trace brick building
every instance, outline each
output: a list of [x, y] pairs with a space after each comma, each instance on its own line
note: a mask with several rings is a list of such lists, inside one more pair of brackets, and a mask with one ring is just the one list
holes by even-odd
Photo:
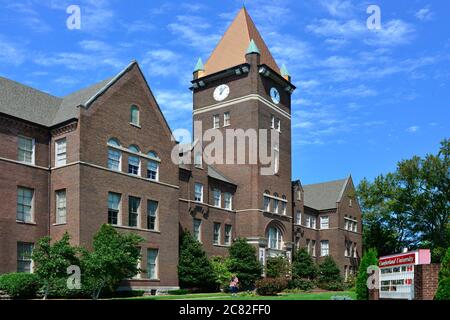
[[[124, 287], [166, 290], [178, 286], [177, 271], [179, 234], [187, 229], [200, 240], [209, 255], [226, 255], [234, 238], [243, 237], [255, 246], [262, 264], [270, 256], [283, 254], [290, 259], [296, 247], [306, 247], [319, 262], [324, 255], [332, 255], [344, 274], [352, 273], [357, 267], [361, 250], [361, 215], [351, 178], [317, 185], [305, 186], [291, 180], [291, 95], [295, 88], [285, 66], [279, 68], [246, 10], [242, 9], [206, 63], [198, 62], [192, 82], [193, 100], [193, 120], [202, 122], [201, 136], [213, 129], [225, 135], [228, 129], [258, 130], [263, 129], [278, 133], [279, 141], [274, 141], [271, 135], [265, 146], [271, 151], [273, 175], [260, 174], [266, 165], [261, 162], [211, 164], [194, 150], [205, 148], [195, 140], [190, 149], [193, 164], [172, 162], [173, 150], [180, 147], [174, 140], [170, 129], [137, 62], [133, 62], [116, 76], [64, 97], [56, 97], [0, 76], [0, 273], [33, 270], [33, 263], [27, 256], [39, 238], [48, 235], [55, 239], [68, 230], [74, 244], [89, 246], [93, 235], [102, 224], [109, 223], [122, 232], [135, 232], [143, 237], [141, 266], [146, 272], [124, 282]], [[246, 160], [252, 156], [248, 151]]]

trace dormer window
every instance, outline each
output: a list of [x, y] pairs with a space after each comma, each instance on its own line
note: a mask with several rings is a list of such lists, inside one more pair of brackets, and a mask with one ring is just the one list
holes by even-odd
[[134, 105], [132, 107], [131, 105], [130, 118], [130, 123], [135, 126], [140, 127], [140, 112], [138, 107]]

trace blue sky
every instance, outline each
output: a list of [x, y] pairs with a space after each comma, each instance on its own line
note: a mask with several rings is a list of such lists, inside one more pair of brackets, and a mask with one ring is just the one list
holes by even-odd
[[[450, 137], [448, 126], [450, 115], [450, 3], [446, 1], [398, 0], [394, 1], [308, 0], [247, 0], [245, 4], [278, 63], [286, 64], [298, 89], [293, 96], [293, 178], [300, 178], [304, 184], [342, 178], [351, 173], [356, 181], [394, 170], [398, 160], [437, 151], [441, 140]], [[199, 56], [206, 61], [210, 53], [242, 5], [243, 1], [181, 1], [48, 0], [0, 1], [0, 75], [24, 83], [55, 95], [61, 96], [114, 75], [134, 59], [138, 60], [172, 129], [191, 128], [192, 95], [188, 89], [193, 69]], [[368, 4], [376, 4], [381, 8], [382, 30], [374, 31], [366, 27]], [[81, 7], [81, 30], [67, 30], [67, 7], [73, 4]]]

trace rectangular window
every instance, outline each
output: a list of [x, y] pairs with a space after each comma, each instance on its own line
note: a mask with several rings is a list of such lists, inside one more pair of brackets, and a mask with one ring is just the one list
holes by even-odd
[[220, 127], [220, 117], [217, 113], [217, 115], [214, 115], [213, 118], [213, 128], [216, 129]]
[[66, 165], [67, 161], [67, 142], [66, 138], [62, 138], [64, 139], [57, 140], [55, 143], [55, 165], [56, 167]]
[[224, 115], [224, 126], [230, 126], [231, 122], [230, 124], [230, 112], [225, 112]]
[[309, 255], [310, 254], [311, 256], [311, 241], [310, 239], [306, 239], [306, 249]]
[[311, 225], [310, 227], [314, 229], [318, 228], [317, 227], [317, 223], [316, 219], [317, 220], [315, 216], [311, 216]]
[[224, 195], [224, 203], [225, 209], [230, 210], [232, 210], [232, 194], [227, 192], [225, 192]]
[[66, 197], [66, 190], [59, 190], [61, 191], [56, 191], [56, 224], [63, 224], [67, 223], [67, 218]]
[[231, 245], [232, 235], [232, 226], [230, 225], [225, 225], [225, 245]]
[[203, 166], [203, 156], [202, 152], [196, 152], [195, 154], [194, 163], [196, 168], [202, 168]]
[[271, 129], [275, 129], [275, 118], [272, 114], [271, 119]]
[[355, 242], [353, 245], [353, 257], [356, 258], [357, 258], [357, 245]]
[[286, 214], [287, 203], [285, 201], [281, 201], [281, 212], [283, 215], [287, 215]]
[[110, 148], [108, 148], [108, 168], [115, 171], [121, 171], [121, 152], [117, 150]]
[[307, 215], [305, 216], [306, 220], [305, 226], [309, 228], [311, 228], [311, 216], [309, 215]]
[[214, 232], [213, 237], [214, 235], [213, 242], [215, 245], [219, 245], [220, 243], [220, 236], [221, 224], [219, 223], [214, 223]]
[[316, 242], [317, 241], [313, 240], [311, 242], [311, 254], [314, 258], [316, 255]]
[[140, 203], [140, 199], [135, 197], [131, 197], [130, 195], [129, 200], [129, 226], [132, 227], [139, 227], [139, 217]]
[[147, 229], [152, 230], [157, 230], [157, 216], [158, 206], [158, 202], [149, 200], [147, 203], [147, 214], [148, 218], [147, 223]]
[[353, 227], [353, 231], [356, 232], [357, 232], [357, 222], [354, 222]]
[[26, 188], [19, 187], [17, 191], [17, 212], [16, 217], [17, 221], [29, 223], [33, 221], [33, 206], [34, 190]]
[[18, 139], [18, 161], [30, 164], [34, 164], [35, 162], [35, 141], [33, 138], [29, 138], [21, 136], [19, 136]]
[[195, 191], [194, 200], [197, 202], [203, 202], [203, 185], [199, 183], [196, 183], [194, 193]]
[[276, 119], [276, 128], [278, 132], [281, 132], [281, 121], [280, 119]]
[[193, 220], [194, 228], [194, 237], [196, 240], [200, 242], [201, 240], [201, 225], [202, 221], [199, 219], [195, 219]]
[[108, 224], [113, 225], [118, 225], [119, 223], [120, 204], [121, 200], [121, 196], [122, 195], [110, 192], [108, 194]]
[[329, 254], [329, 242], [328, 240], [324, 240], [322, 241], [321, 242], [321, 256], [328, 256]]
[[140, 173], [140, 159], [137, 157], [133, 156], [129, 156], [128, 161], [128, 173], [134, 175], [139, 175]]
[[277, 199], [273, 199], [273, 211], [274, 213], [278, 213], [279, 211], [279, 200]]
[[263, 204], [264, 208], [263, 206], [264, 211], [269, 212], [270, 212], [270, 198], [266, 196], [264, 196], [264, 202]]
[[214, 205], [215, 207], [219, 207], [220, 209], [221, 205], [221, 191], [218, 189], [214, 189], [213, 192], [214, 201]]
[[299, 209], [296, 213], [296, 218], [295, 222], [296, 220], [296, 225], [301, 225], [301, 212]]
[[150, 280], [154, 280], [158, 279], [158, 250], [156, 249], [148, 249], [147, 252], [147, 269], [148, 277]]
[[158, 181], [159, 179], [159, 163], [155, 161], [149, 160], [147, 166], [148, 171], [147, 172], [147, 178], [151, 180]]
[[32, 273], [33, 271], [32, 253], [34, 245], [34, 244], [30, 243], [18, 242], [17, 245], [17, 272], [22, 273]]
[[324, 216], [320, 217], [320, 229], [329, 229], [329, 217], [327, 216]]

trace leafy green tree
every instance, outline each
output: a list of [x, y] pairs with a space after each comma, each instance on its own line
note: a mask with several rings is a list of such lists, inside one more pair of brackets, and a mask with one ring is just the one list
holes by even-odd
[[103, 225], [93, 238], [92, 251], [84, 250], [81, 258], [82, 280], [82, 285], [85, 290], [90, 293], [93, 299], [98, 299], [102, 291], [106, 289], [111, 291], [115, 291], [123, 279], [134, 277], [140, 270], [137, 265], [141, 257], [139, 246], [144, 239], [133, 233], [127, 233], [123, 234], [118, 232], [110, 225]]
[[232, 276], [232, 274], [228, 269], [229, 260], [225, 258], [220, 256], [215, 256], [210, 259], [210, 262], [212, 266], [214, 274], [215, 282], [218, 290], [219, 289], [228, 287], [230, 281]]
[[343, 286], [343, 280], [339, 269], [337, 265], [331, 256], [327, 256], [319, 266], [318, 272], [318, 276], [317, 280], [320, 287], [324, 289], [331, 290], [342, 290]]
[[43, 299], [47, 299], [49, 294], [64, 295], [68, 295], [67, 280], [67, 268], [72, 265], [79, 265], [79, 260], [76, 254], [80, 251], [77, 248], [70, 245], [70, 235], [66, 232], [61, 239], [51, 244], [51, 237], [45, 237], [40, 239], [36, 247], [33, 251], [32, 258], [35, 264], [35, 273], [43, 287], [44, 295]]
[[446, 252], [445, 255], [442, 260], [441, 264], [441, 268], [439, 274], [439, 281], [450, 278], [450, 247], [449, 247]]
[[364, 237], [364, 246], [377, 249], [378, 253], [382, 255], [394, 252], [399, 252], [403, 247], [414, 248], [427, 246], [433, 250], [433, 261], [438, 262], [442, 259], [443, 249], [450, 246], [450, 230], [449, 226], [450, 208], [450, 140], [442, 141], [440, 151], [435, 155], [429, 154], [422, 158], [416, 156], [410, 159], [399, 162], [395, 172], [377, 177], [372, 183], [366, 180], [362, 181], [358, 187], [358, 195], [363, 211]]
[[290, 277], [291, 273], [291, 266], [288, 260], [283, 256], [278, 256], [274, 257], [270, 257], [267, 259], [266, 268], [266, 276], [272, 278], [277, 278], [279, 277], [286, 278]]
[[179, 281], [182, 288], [193, 288], [210, 290], [216, 286], [216, 281], [213, 267], [208, 259], [206, 254], [202, 248], [202, 245], [187, 231], [182, 234], [180, 242], [180, 254], [178, 268]]
[[305, 248], [301, 248], [293, 255], [292, 270], [292, 275], [293, 279], [306, 279], [313, 280], [317, 275], [318, 270], [312, 258], [309, 254]]
[[367, 285], [368, 274], [367, 273], [367, 268], [370, 266], [378, 266], [378, 255], [376, 249], [369, 249], [363, 256], [360, 263], [356, 283], [356, 294], [358, 300], [368, 300], [369, 296], [369, 293]]
[[255, 285], [256, 280], [261, 278], [262, 271], [262, 267], [260, 263], [257, 258], [256, 248], [251, 245], [244, 239], [239, 239], [233, 243], [230, 249], [230, 258], [229, 269], [232, 273], [237, 275], [237, 276], [240, 281], [240, 288], [246, 290], [253, 289]]

